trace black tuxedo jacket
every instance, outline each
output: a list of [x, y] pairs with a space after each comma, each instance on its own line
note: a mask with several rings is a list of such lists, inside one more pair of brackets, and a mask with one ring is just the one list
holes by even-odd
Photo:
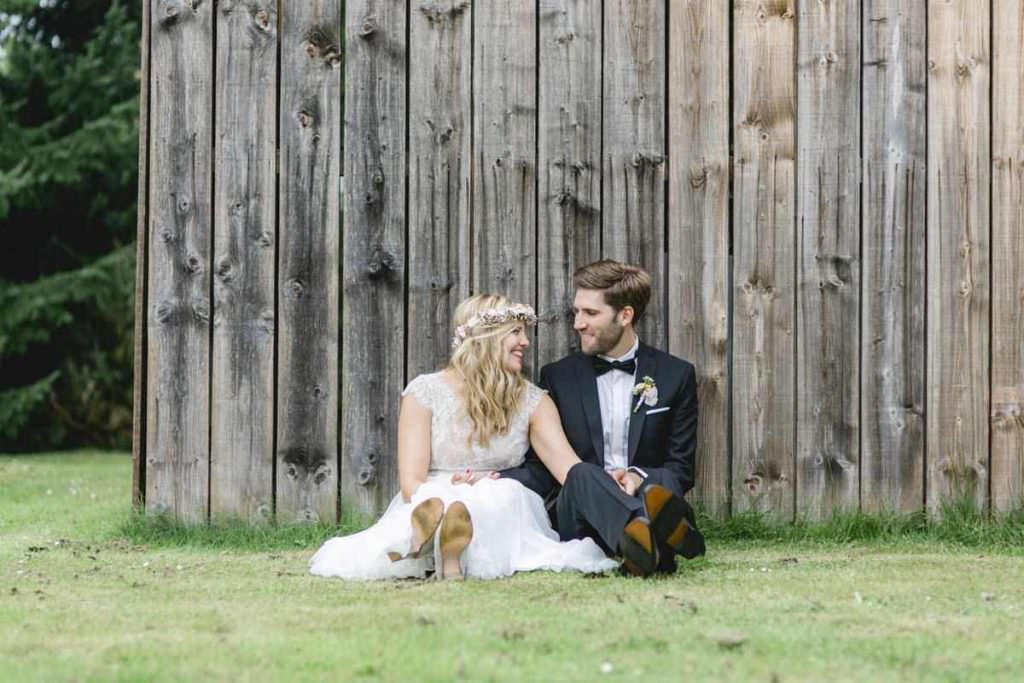
[[[630, 416], [628, 463], [648, 473], [644, 485], [658, 483], [681, 497], [694, 486], [698, 409], [695, 369], [691, 363], [641, 343], [636, 353], [637, 383], [645, 376], [653, 377], [660, 400], [653, 406], [642, 405]], [[548, 391], [558, 408], [563, 428], [570, 444], [582, 461], [604, 466], [603, 433], [596, 378], [591, 357], [578, 352], [542, 368], [539, 386]], [[500, 472], [501, 476], [516, 479], [547, 499], [558, 485], [531, 450], [522, 466]]]

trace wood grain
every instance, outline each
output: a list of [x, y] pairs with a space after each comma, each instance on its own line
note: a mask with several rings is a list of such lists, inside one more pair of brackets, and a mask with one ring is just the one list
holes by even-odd
[[134, 297], [133, 370], [132, 482], [132, 504], [135, 509], [144, 509], [145, 499], [145, 474], [146, 414], [147, 394], [146, 390], [147, 320], [147, 297], [148, 209], [149, 145], [150, 124], [149, 117], [150, 83], [151, 3], [147, 2], [142, 5], [140, 52], [139, 148], [138, 162], [139, 172], [137, 191], [136, 271]]
[[668, 218], [668, 351], [693, 362], [697, 369], [700, 413], [697, 454], [696, 498], [715, 517], [728, 516], [731, 478], [728, 432], [728, 408], [729, 252], [729, 4], [713, 0], [687, 0], [670, 5], [669, 19], [668, 108], [669, 151]]
[[149, 178], [149, 227], [147, 353], [146, 510], [188, 521], [206, 520], [208, 513], [211, 207], [213, 59], [213, 14], [210, 2], [194, 6], [181, 0], [153, 0], [150, 15], [156, 19], [151, 30], [151, 162]]
[[925, 308], [926, 170], [926, 6], [922, 3], [904, 3], [893, 0], [865, 0], [862, 11], [863, 59], [863, 194], [862, 198], [863, 268], [861, 350], [861, 507], [867, 511], [920, 509], [923, 505], [925, 366], [924, 312]]
[[280, 5], [279, 200], [278, 272], [277, 277], [278, 318], [277, 443], [275, 457], [275, 504], [278, 521], [334, 521], [338, 513], [338, 415], [339, 203], [338, 180], [341, 170], [340, 141], [340, 0], [313, 0]]
[[989, 190], [990, 176], [990, 5], [967, 0], [933, 1], [928, 4], [929, 77], [928, 82], [928, 175], [927, 440], [927, 506], [938, 512], [944, 500], [964, 497], [983, 507], [987, 501], [989, 465], [990, 215]]
[[409, 176], [408, 291], [407, 331], [411, 343], [407, 344], [407, 379], [441, 368], [448, 360], [452, 330], [451, 317], [457, 304], [469, 294], [469, 261], [472, 73], [472, 9], [469, 0], [417, 0], [411, 4], [409, 35]]
[[991, 503], [993, 509], [1002, 512], [1019, 508], [1024, 500], [1024, 58], [1020, 39], [1024, 32], [1024, 2], [1020, 0], [994, 0], [993, 5], [993, 59], [992, 92], [999, 95], [992, 98], [992, 262], [991, 455]]
[[[472, 288], [474, 293], [488, 292], [502, 294], [516, 301], [536, 304], [536, 230], [536, 10], [534, 2], [515, 0], [501, 3], [479, 3], [475, 6], [473, 99], [475, 111], [473, 129], [475, 163], [473, 171]], [[535, 348], [531, 347], [527, 363], [532, 367]]]
[[560, 358], [579, 347], [578, 335], [573, 330], [573, 302], [575, 291], [571, 278], [576, 269], [601, 258], [601, 236], [601, 16], [588, 0], [541, 0], [539, 22], [539, 110], [538, 141], [539, 195], [537, 264], [538, 290], [537, 368]]
[[275, 270], [275, 231], [277, 71], [277, 3], [266, 0], [220, 1], [217, 14], [215, 141], [213, 314], [210, 505], [211, 517], [233, 517], [253, 521], [271, 521], [273, 509]]
[[798, 224], [797, 373], [797, 514], [819, 520], [835, 510], [856, 510], [859, 506], [859, 387], [860, 227], [860, 3], [818, 2], [802, 5], [798, 17], [797, 98], [797, 206]]
[[733, 453], [732, 458], [733, 512], [752, 511], [768, 513], [782, 520], [794, 517], [795, 472], [795, 274], [796, 270], [795, 95], [794, 55], [796, 48], [795, 0], [767, 5], [755, 0], [736, 0], [733, 5], [733, 124], [735, 152], [733, 187], [734, 285], [732, 412]]
[[653, 295], [645, 316], [639, 321], [638, 332], [644, 342], [657, 348], [666, 348], [664, 280], [666, 145], [665, 116], [666, 56], [666, 6], [658, 0], [606, 0], [604, 11], [604, 43], [603, 54], [604, 96], [602, 104], [603, 127], [602, 204], [603, 213], [602, 256], [642, 266], [652, 275]]
[[405, 376], [405, 308], [406, 94], [406, 3], [348, 0], [346, 8], [347, 75], [346, 80], [346, 129], [348, 154], [345, 159], [346, 203], [343, 244], [342, 377], [342, 503], [366, 513], [380, 512], [398, 490], [397, 433], [400, 394]]

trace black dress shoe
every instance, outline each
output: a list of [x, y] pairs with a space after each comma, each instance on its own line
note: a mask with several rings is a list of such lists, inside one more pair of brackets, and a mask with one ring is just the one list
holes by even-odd
[[691, 527], [686, 517], [686, 506], [683, 500], [661, 485], [652, 484], [644, 488], [643, 499], [646, 513], [650, 521], [650, 526], [657, 543], [663, 547], [662, 554], [668, 549], [689, 559], [705, 553], [702, 533]]
[[626, 524], [620, 542], [620, 549], [623, 559], [622, 567], [633, 576], [645, 577], [651, 575], [658, 568], [659, 558], [657, 544], [651, 530], [649, 521], [643, 517], [636, 517]]

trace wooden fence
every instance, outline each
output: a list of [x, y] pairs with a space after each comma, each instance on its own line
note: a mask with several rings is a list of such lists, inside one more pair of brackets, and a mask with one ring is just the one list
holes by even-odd
[[497, 291], [536, 305], [540, 316], [530, 363], [533, 372], [572, 348], [570, 275], [577, 266], [605, 256], [646, 265], [659, 285], [641, 338], [697, 364], [701, 416], [696, 499], [717, 515], [760, 509], [783, 518], [820, 518], [835, 509], [915, 509], [960, 494], [998, 510], [1021, 504], [1024, 487], [1024, 4], [1024, 0], [507, 0], [288, 0], [148, 0], [143, 44], [136, 413], [136, 494], [149, 510], [192, 520], [221, 517], [334, 520], [343, 506], [379, 510], [397, 490], [396, 427], [400, 389], [415, 375], [441, 367], [447, 355], [452, 307], [471, 292]]

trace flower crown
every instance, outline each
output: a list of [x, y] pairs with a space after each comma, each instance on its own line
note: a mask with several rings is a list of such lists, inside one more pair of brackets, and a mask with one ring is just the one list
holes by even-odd
[[487, 309], [473, 316], [464, 324], [457, 327], [452, 342], [452, 350], [457, 349], [473, 332], [477, 327], [489, 327], [503, 324], [516, 320], [529, 324], [537, 323], [537, 317], [533, 308], [526, 304], [516, 303], [504, 307]]

